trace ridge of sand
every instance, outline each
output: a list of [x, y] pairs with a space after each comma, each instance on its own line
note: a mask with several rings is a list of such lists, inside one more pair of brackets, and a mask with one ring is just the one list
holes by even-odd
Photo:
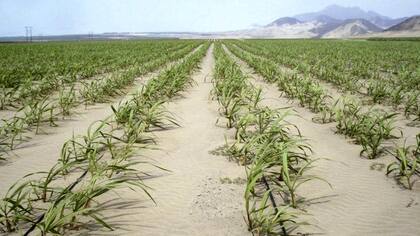
[[[359, 157], [360, 147], [350, 143], [342, 136], [334, 134], [333, 130], [334, 124], [318, 124], [311, 122], [314, 114], [283, 97], [275, 86], [265, 83], [262, 77], [258, 75], [243, 61], [229, 53], [240, 66], [245, 73], [252, 77], [253, 83], [263, 89], [262, 94], [264, 98], [263, 103], [273, 108], [291, 107], [297, 112], [298, 116], [289, 117], [289, 121], [298, 126], [303, 136], [307, 138], [313, 149], [315, 158], [325, 158], [316, 162], [311, 173], [327, 180], [333, 186], [332, 190], [324, 182], [314, 181], [302, 186], [299, 193], [309, 200], [316, 202], [305, 209], [309, 212], [308, 221], [314, 226], [305, 226], [300, 231], [330, 235], [417, 235], [420, 231], [420, 183], [411, 191], [403, 189], [391, 178], [386, 177], [383, 170], [377, 169], [384, 165], [385, 160], [381, 158], [374, 160], [367, 160]], [[373, 164], [376, 164], [376, 169], [371, 169]]]

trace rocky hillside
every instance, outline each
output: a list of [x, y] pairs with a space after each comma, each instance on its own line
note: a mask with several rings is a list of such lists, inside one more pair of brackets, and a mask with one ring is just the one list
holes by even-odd
[[358, 7], [344, 7], [336, 5], [331, 5], [320, 11], [316, 12], [307, 13], [294, 16], [297, 19], [301, 21], [311, 21], [315, 19], [320, 16], [327, 16], [338, 20], [359, 19], [363, 19], [367, 20], [376, 25], [384, 29], [392, 26], [399, 23], [406, 18], [393, 19], [389, 17], [381, 15], [373, 11], [365, 11]]
[[328, 32], [321, 37], [326, 38], [350, 38], [352, 37], [364, 35], [370, 33], [380, 32], [383, 30], [382, 29], [370, 22], [366, 20], [362, 19], [357, 19], [353, 20], [347, 20], [345, 21], [340, 25], [336, 28]]
[[420, 14], [419, 16], [415, 16], [407, 19], [399, 24], [396, 25], [391, 27], [385, 31], [420, 31]]
[[280, 18], [267, 25], [267, 27], [277, 27], [285, 25], [293, 25], [301, 23], [303, 23], [295, 18], [289, 17], [282, 17], [284, 18]]
[[336, 5], [332, 5], [320, 11], [302, 14], [291, 17], [281, 17], [264, 26], [250, 29], [236, 31], [224, 32], [216, 35], [216, 37], [251, 38], [340, 38], [363, 37], [369, 37], [372, 35], [379, 36], [385, 30], [389, 36], [395, 32], [404, 32], [404, 35], [419, 36], [420, 26], [420, 16], [408, 18], [403, 18], [393, 19], [389, 17], [381, 15], [373, 11], [367, 11], [363, 10], [358, 7], [343, 7]]

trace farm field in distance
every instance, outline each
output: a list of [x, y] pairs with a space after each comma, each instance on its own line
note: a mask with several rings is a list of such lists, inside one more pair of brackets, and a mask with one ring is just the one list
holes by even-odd
[[414, 38], [409, 40], [377, 40], [264, 39], [191, 39], [121, 40], [21, 43], [0, 43], [0, 235], [293, 235], [420, 235], [420, 93], [420, 41]]

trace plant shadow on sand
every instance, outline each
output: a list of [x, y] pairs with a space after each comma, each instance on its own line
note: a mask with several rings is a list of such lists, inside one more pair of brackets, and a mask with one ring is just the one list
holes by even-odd
[[[113, 210], [118, 210], [119, 213], [121, 210], [127, 210], [146, 208], [145, 203], [150, 200], [146, 200], [140, 201], [137, 199], [121, 201], [119, 198], [115, 198], [99, 204], [98, 207], [102, 209], [106, 209], [106, 212], [113, 212]], [[131, 215], [135, 216], [135, 213], [127, 213], [122, 214], [121, 213], [113, 214], [108, 214], [105, 218], [104, 216], [104, 221], [108, 224], [115, 230], [120, 230], [123, 232], [119, 235], [123, 235], [131, 231], [126, 228], [134, 226], [143, 227], [142, 225], [138, 224], [138, 221], [134, 220], [127, 220], [126, 217]], [[79, 231], [72, 231], [71, 234], [74, 235], [91, 235], [90, 232], [95, 232], [95, 235], [117, 235], [110, 230], [105, 228], [93, 221], [89, 221], [81, 226]], [[124, 218], [120, 218], [124, 216]]]
[[[103, 210], [104, 216], [103, 220], [113, 229], [111, 230], [106, 228], [99, 224], [95, 221], [91, 220], [79, 226], [79, 230], [73, 230], [69, 232], [72, 235], [91, 235], [91, 232], [95, 232], [95, 235], [117, 235], [136, 234], [132, 231], [151, 226], [143, 225], [134, 217], [137, 213], [131, 211], [137, 209], [143, 209], [156, 206], [156, 203], [152, 199], [146, 198], [140, 200], [137, 198], [122, 200], [117, 192], [113, 192], [117, 197], [110, 199], [98, 204], [98, 208]], [[171, 174], [169, 171], [158, 175], [154, 174], [147, 174], [140, 179], [143, 181], [166, 176]], [[130, 216], [134, 216], [132, 220], [126, 220], [131, 218]], [[121, 233], [116, 233], [113, 231], [118, 231]], [[121, 213], [122, 210], [125, 213]]]

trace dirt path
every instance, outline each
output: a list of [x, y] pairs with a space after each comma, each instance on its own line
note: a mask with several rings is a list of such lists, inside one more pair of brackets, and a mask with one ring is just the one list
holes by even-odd
[[[246, 74], [251, 75], [255, 85], [262, 87], [264, 99], [263, 104], [275, 108], [290, 106], [296, 110], [298, 116], [290, 117], [289, 121], [298, 126], [304, 137], [308, 139], [313, 149], [315, 158], [326, 158], [315, 163], [315, 168], [311, 170], [312, 173], [325, 179], [333, 186], [332, 190], [324, 183], [315, 181], [304, 185], [299, 193], [313, 203], [306, 208], [309, 214], [307, 221], [314, 225], [306, 227], [300, 231], [330, 235], [417, 235], [420, 231], [420, 184], [412, 191], [401, 189], [394, 180], [385, 176], [383, 169], [378, 171], [384, 164], [384, 159], [370, 161], [359, 157], [360, 147], [350, 143], [344, 137], [334, 134], [332, 129], [334, 124], [325, 125], [313, 123], [311, 120], [314, 114], [292, 103], [285, 98], [280, 97], [280, 93], [275, 86], [266, 84], [260, 76], [254, 74], [253, 70], [242, 61], [234, 57]], [[373, 164], [377, 164], [375, 170], [371, 169]]]
[[161, 166], [172, 171], [165, 173], [160, 170], [155, 169], [148, 173], [154, 176], [144, 182], [153, 189], [151, 192], [157, 205], [150, 201], [145, 201], [145, 196], [137, 192], [129, 191], [118, 192], [119, 201], [134, 202], [133, 206], [127, 209], [108, 209], [104, 213], [113, 224], [118, 226], [117, 230], [106, 234], [119, 235], [248, 235], [247, 229], [243, 217], [244, 201], [243, 196], [244, 184], [221, 184], [221, 178], [235, 179], [239, 177], [245, 178], [244, 168], [234, 163], [227, 161], [225, 157], [214, 156], [208, 153], [224, 144], [224, 135], [227, 130], [214, 126], [218, 117], [217, 104], [209, 99], [210, 92], [212, 87], [211, 78], [214, 65], [214, 59], [212, 54], [213, 46], [211, 46], [201, 65], [201, 70], [193, 75], [196, 85], [184, 92], [181, 97], [168, 104], [167, 108], [175, 115], [182, 126], [169, 130], [155, 132], [158, 150], [148, 150], [142, 153], [143, 156], [156, 161]]

